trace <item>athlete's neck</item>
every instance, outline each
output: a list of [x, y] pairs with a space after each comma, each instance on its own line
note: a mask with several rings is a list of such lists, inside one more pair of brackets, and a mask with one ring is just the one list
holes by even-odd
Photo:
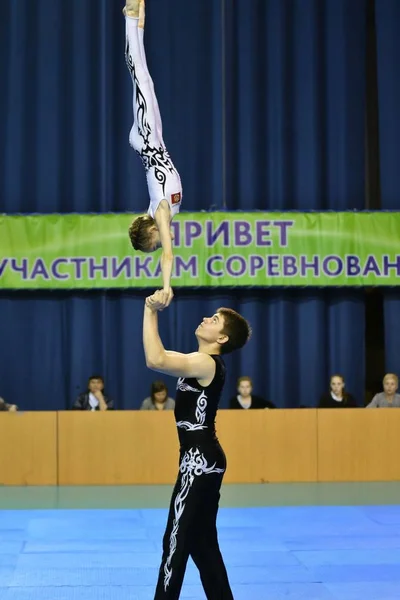
[[198, 352], [207, 354], [212, 355], [219, 355], [220, 353], [220, 346], [215, 344], [211, 344], [204, 342], [199, 342]]

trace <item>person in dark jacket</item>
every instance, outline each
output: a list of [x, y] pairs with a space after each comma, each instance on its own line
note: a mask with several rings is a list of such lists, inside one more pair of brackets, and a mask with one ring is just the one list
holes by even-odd
[[88, 381], [88, 388], [86, 392], [79, 395], [72, 407], [73, 410], [82, 410], [97, 411], [112, 410], [114, 407], [113, 401], [104, 393], [104, 379], [99, 375], [92, 375]]
[[252, 393], [253, 387], [251, 378], [247, 376], [243, 376], [238, 379], [237, 384], [237, 395], [232, 397], [229, 402], [229, 409], [258, 409], [275, 408], [275, 405], [271, 402], [267, 401], [263, 398]]
[[318, 408], [357, 408], [358, 406], [356, 400], [349, 392], [345, 391], [345, 380], [343, 376], [339, 374], [333, 374], [330, 379], [330, 391], [327, 393], [322, 395], [319, 401]]

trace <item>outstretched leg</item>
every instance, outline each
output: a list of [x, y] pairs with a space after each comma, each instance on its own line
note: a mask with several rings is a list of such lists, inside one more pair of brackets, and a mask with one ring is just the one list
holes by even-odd
[[134, 121], [129, 138], [130, 143], [134, 149], [140, 153], [147, 144], [154, 147], [165, 146], [162, 137], [162, 122], [153, 82], [148, 70], [144, 46], [144, 23], [145, 17], [144, 0], [128, 0], [125, 10], [126, 22], [126, 62], [133, 82], [133, 113]]
[[145, 168], [150, 200], [149, 215], [154, 217], [160, 202], [165, 199], [169, 202], [172, 216], [178, 211], [182, 196], [182, 189], [180, 177], [168, 153], [162, 137], [162, 122], [153, 82], [148, 70], [144, 47], [145, 0], [128, 0], [124, 11], [126, 19], [126, 62], [133, 82], [133, 112], [134, 122], [129, 137], [130, 144], [140, 156]]

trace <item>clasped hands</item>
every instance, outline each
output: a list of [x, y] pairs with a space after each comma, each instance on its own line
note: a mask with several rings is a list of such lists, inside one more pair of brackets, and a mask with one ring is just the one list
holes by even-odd
[[146, 306], [154, 311], [161, 311], [165, 308], [169, 306], [173, 298], [173, 292], [171, 288], [164, 288], [155, 292], [150, 296], [146, 298]]

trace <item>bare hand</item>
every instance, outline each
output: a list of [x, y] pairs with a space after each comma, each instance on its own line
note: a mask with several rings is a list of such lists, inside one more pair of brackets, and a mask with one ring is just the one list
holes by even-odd
[[101, 390], [96, 390], [93, 394], [99, 401], [104, 400], [104, 398], [103, 394]]
[[162, 291], [164, 302], [165, 300], [165, 307], [168, 307], [172, 301], [172, 300], [174, 296], [173, 291], [171, 287], [167, 288], [164, 287]]
[[156, 311], [161, 311], [168, 306], [172, 299], [173, 293], [171, 288], [169, 292], [162, 290], [158, 290], [150, 296], [146, 298], [146, 306], [150, 308], [151, 310]]

